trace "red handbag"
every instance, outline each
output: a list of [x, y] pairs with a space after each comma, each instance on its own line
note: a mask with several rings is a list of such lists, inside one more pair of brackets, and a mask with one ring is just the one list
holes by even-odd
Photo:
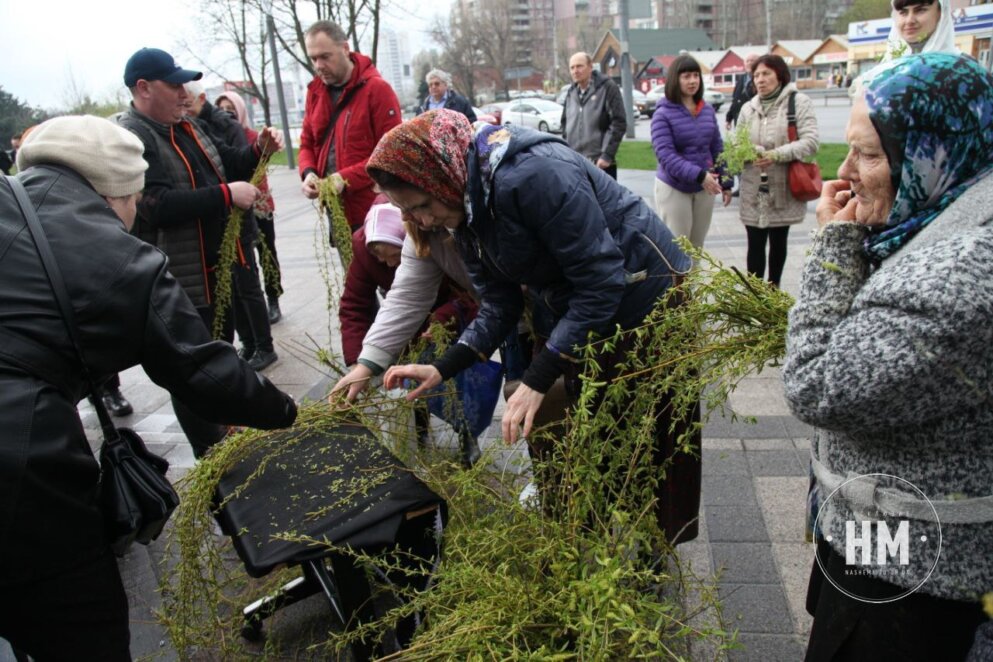
[[[819, 166], [815, 163], [809, 163], [801, 161], [791, 161], [788, 167], [788, 180], [790, 192], [796, 200], [804, 202], [814, 200], [820, 197], [823, 182]], [[788, 105], [788, 136], [790, 142], [797, 141], [795, 102], [795, 92], [790, 94]]]

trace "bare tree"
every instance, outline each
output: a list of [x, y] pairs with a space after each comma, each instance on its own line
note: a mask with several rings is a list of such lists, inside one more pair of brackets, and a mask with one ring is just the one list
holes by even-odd
[[[475, 98], [476, 68], [480, 61], [480, 54], [475, 42], [476, 32], [473, 18], [463, 3], [458, 2], [447, 21], [437, 16], [430, 30], [431, 38], [442, 47], [441, 57], [433, 64], [450, 72], [453, 76], [456, 88], [471, 100]], [[420, 76], [421, 81], [428, 70]]]
[[[236, 66], [240, 72], [240, 79], [236, 81], [238, 92], [258, 100], [263, 111], [266, 125], [272, 125], [270, 109], [270, 92], [266, 82], [272, 79], [272, 58], [268, 46], [265, 10], [261, 0], [202, 0], [201, 6], [205, 20], [201, 30], [192, 41], [180, 44], [197, 63], [198, 67], [228, 81], [231, 67]], [[216, 46], [221, 46], [228, 54], [219, 61], [213, 56]]]
[[314, 70], [306, 54], [304, 39], [305, 30], [315, 20], [328, 20], [337, 24], [345, 31], [353, 50], [360, 50], [361, 41], [368, 35], [371, 40], [371, 51], [369, 55], [375, 64], [377, 57], [381, 15], [383, 7], [383, 0], [268, 0], [271, 6], [271, 12], [277, 25], [277, 38], [284, 50], [297, 62], [313, 75]]

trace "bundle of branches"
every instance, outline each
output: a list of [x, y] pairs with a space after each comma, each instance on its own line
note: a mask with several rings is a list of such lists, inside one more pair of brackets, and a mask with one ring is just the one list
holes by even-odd
[[748, 163], [758, 159], [759, 155], [750, 138], [750, 123], [738, 123], [734, 131], [728, 133], [724, 141], [724, 148], [717, 160], [717, 165], [722, 165], [729, 176], [735, 176], [741, 174]]
[[[409, 423], [411, 403], [377, 394], [347, 413], [322, 404], [303, 409], [298, 426], [325, 426], [356, 419], [381, 437], [450, 506], [444, 556], [429, 591], [394, 588], [405, 601], [347, 634], [330, 630], [319, 635], [310, 650], [340, 651], [358, 638], [378, 642], [403, 618], [415, 612], [424, 617], [410, 647], [390, 658], [409, 660], [459, 659], [600, 660], [623, 658], [673, 659], [688, 656], [690, 642], [707, 639], [724, 648], [734, 640], [712, 621], [703, 626], [695, 612], [719, 608], [712, 590], [682, 572], [653, 515], [656, 488], [673, 458], [655, 456], [658, 411], [667, 404], [685, 419], [704, 393], [708, 407], [720, 406], [740, 379], [782, 356], [789, 296], [696, 252], [700, 267], [666, 298], [641, 327], [589, 344], [580, 359], [583, 367], [579, 400], [560, 427], [532, 432], [530, 443], [550, 450], [532, 463], [540, 484], [540, 506], [528, 509], [516, 500], [521, 478], [484, 460], [467, 472], [442, 453], [417, 451]], [[245, 655], [237, 636], [241, 623], [240, 606], [265, 594], [284, 577], [254, 583], [223, 557], [223, 547], [211, 533], [212, 499], [217, 482], [237, 459], [265, 444], [268, 462], [278, 462], [284, 446], [264, 443], [273, 433], [249, 431], [226, 441], [201, 462], [182, 483], [183, 498], [172, 539], [180, 554], [173, 575], [166, 580], [164, 617], [177, 650], [183, 658], [211, 651], [223, 659]], [[616, 377], [606, 378], [595, 359], [622, 347], [631, 349], [620, 354]], [[339, 549], [386, 573], [402, 571], [395, 562]], [[675, 453], [697, 453], [692, 428], [688, 429]], [[679, 593], [693, 580], [697, 605], [688, 608]], [[329, 547], [328, 541], [306, 539], [289, 529], [284, 538]], [[275, 654], [279, 637], [274, 631], [265, 651]]]
[[333, 245], [338, 249], [343, 270], [346, 274], [353, 256], [351, 237], [352, 231], [341, 205], [341, 198], [329, 176], [320, 180], [319, 194], [318, 198], [320, 209], [330, 220], [330, 234]]
[[[244, 219], [245, 211], [235, 205], [230, 212], [224, 231], [218, 253], [218, 259], [215, 271], [214, 312], [212, 334], [215, 339], [219, 339], [223, 336], [224, 321], [232, 306], [233, 266], [242, 260], [238, 248]], [[266, 175], [270, 156], [263, 153], [249, 181], [252, 185], [257, 187]], [[252, 247], [245, 247], [247, 251]]]

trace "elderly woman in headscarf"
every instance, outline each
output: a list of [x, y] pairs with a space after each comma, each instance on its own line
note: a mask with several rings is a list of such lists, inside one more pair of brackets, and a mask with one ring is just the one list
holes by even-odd
[[[384, 379], [389, 388], [410, 377], [420, 383], [407, 397], [418, 397], [477, 361], [489, 357], [517, 323], [524, 307], [523, 284], [537, 309], [534, 320], [549, 319], [547, 327], [535, 330], [546, 340], [523, 375], [521, 387], [508, 399], [501, 426], [505, 442], [515, 443], [521, 428], [527, 437], [547, 389], [564, 373], [571, 397], [579, 397], [578, 360], [593, 335], [637, 327], [690, 266], [690, 260], [674, 243], [672, 234], [646, 204], [553, 136], [518, 127], [472, 126], [461, 114], [439, 109], [424, 114], [390, 131], [378, 145], [366, 166], [372, 178], [420, 233], [450, 232], [482, 302], [477, 317], [443, 356], [430, 365], [393, 366]], [[698, 458], [679, 452], [658, 488], [658, 521], [671, 539], [689, 540], [695, 536], [700, 484]], [[656, 428], [658, 452], [667, 458], [674, 454], [668, 416], [660, 414]], [[602, 381], [616, 376], [623, 347], [614, 356], [601, 353]]]
[[973, 60], [952, 54], [930, 53], [900, 58], [877, 72], [855, 101], [847, 131], [850, 150], [838, 173], [842, 181], [827, 182], [817, 209], [819, 228], [804, 268], [799, 301], [790, 314], [784, 375], [786, 398], [795, 416], [815, 427], [811, 461], [816, 483], [818, 548], [806, 605], [815, 618], [806, 659], [963, 660], [984, 617], [979, 598], [993, 589], [993, 291], [993, 78]]

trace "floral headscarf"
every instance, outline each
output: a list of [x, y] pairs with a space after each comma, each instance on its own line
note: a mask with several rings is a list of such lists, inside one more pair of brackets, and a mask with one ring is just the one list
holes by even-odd
[[467, 183], [467, 156], [472, 137], [472, 128], [467, 118], [459, 112], [442, 109], [424, 113], [391, 129], [380, 141], [367, 162], [367, 169], [380, 169], [422, 190], [451, 207], [463, 207]]
[[880, 137], [891, 171], [892, 181], [896, 195], [893, 207], [882, 229], [873, 232], [866, 241], [865, 249], [870, 258], [878, 262], [893, 254], [946, 208], [970, 186], [993, 168], [993, 77], [971, 58], [944, 53], [929, 53], [900, 58], [881, 70], [864, 89], [871, 121]]

